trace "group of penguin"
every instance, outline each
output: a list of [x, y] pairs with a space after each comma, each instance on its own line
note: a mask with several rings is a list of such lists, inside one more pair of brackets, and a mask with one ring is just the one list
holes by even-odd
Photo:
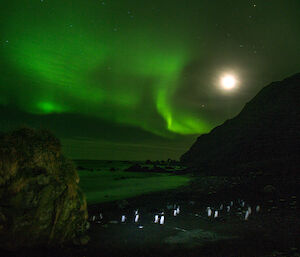
[[[220, 207], [213, 210], [210, 206], [206, 208], [208, 217], [218, 218], [221, 211], [224, 211], [228, 213], [230, 212], [234, 204], [234, 202], [232, 201], [226, 206], [223, 205], [225, 204], [221, 204]], [[252, 210], [251, 206], [247, 206], [247, 208], [244, 214], [244, 220], [248, 220], [250, 215], [252, 214]], [[243, 214], [242, 209], [243, 208], [245, 208], [245, 201], [241, 200], [238, 199], [238, 210], [242, 211], [239, 213]], [[258, 212], [259, 212], [261, 208], [259, 204], [255, 207], [255, 211]]]
[[[163, 225], [165, 222], [165, 214], [164, 212], [160, 212], [162, 213], [155, 214], [154, 218], [153, 223]], [[91, 222], [101, 223], [101, 221], [103, 218], [102, 212], [101, 214], [100, 212], [99, 216], [93, 215], [90, 219]], [[135, 210], [134, 217], [133, 221], [135, 222], [133, 223], [138, 223], [140, 218], [140, 215], [138, 210]], [[176, 216], [180, 214], [180, 206], [174, 205], [173, 216]], [[127, 218], [126, 215], [122, 215], [121, 218], [120, 222], [122, 223], [126, 223]], [[120, 223], [117, 221], [111, 221], [108, 223]]]
[[[211, 218], [215, 219], [219, 218], [220, 214], [225, 212], [230, 213], [233, 208], [234, 204], [233, 200], [227, 205], [221, 204], [218, 208], [206, 207], [207, 217]], [[238, 203], [237, 207], [240, 212], [238, 213], [243, 214], [244, 214], [244, 220], [248, 220], [250, 215], [252, 214], [252, 210], [251, 206], [244, 207], [246, 205], [245, 201], [241, 200], [238, 199], [237, 203]], [[162, 212], [154, 215], [153, 223], [163, 225], [165, 222], [165, 214], [166, 213]], [[172, 209], [172, 213], [174, 217], [180, 214], [180, 207], [181, 206], [173, 204], [175, 205], [169, 205], [168, 204], [167, 209]], [[94, 215], [89, 219], [93, 222], [101, 223], [103, 216], [101, 212], [98, 217]], [[138, 210], [136, 210], [135, 209], [133, 222], [138, 223], [140, 219], [140, 214]], [[120, 222], [122, 223], [126, 223], [127, 217], [123, 214], [121, 217]], [[255, 208], [255, 212], [259, 212], [261, 208], [259, 204]], [[117, 221], [112, 221], [109, 223], [120, 223]], [[242, 208], [247, 208], [246, 211], [242, 212]]]
[[[154, 218], [153, 222], [156, 224], [158, 224], [163, 225], [165, 222], [165, 213], [163, 212], [160, 213], [155, 215]], [[173, 216], [178, 216], [176, 215], [180, 214], [180, 206], [178, 206], [174, 205]], [[134, 221], [136, 223], [138, 223], [140, 216], [140, 215], [137, 209], [135, 212]], [[121, 223], [125, 223], [127, 218], [125, 217], [127, 216], [123, 215], [121, 217]]]

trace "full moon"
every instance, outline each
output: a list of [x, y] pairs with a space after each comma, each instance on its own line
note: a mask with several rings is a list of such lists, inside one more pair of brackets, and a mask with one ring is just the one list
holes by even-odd
[[225, 75], [225, 76], [221, 78], [221, 83], [223, 88], [227, 90], [230, 90], [234, 88], [236, 84], [236, 82], [237, 82], [235, 77], [231, 75]]

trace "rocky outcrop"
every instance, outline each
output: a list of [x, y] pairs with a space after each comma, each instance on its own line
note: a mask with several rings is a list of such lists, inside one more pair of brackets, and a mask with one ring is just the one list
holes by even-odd
[[25, 128], [6, 134], [2, 134], [0, 138], [0, 247], [4, 248], [13, 249], [20, 247], [27, 247], [45, 245], [55, 245], [79, 238], [83, 237], [88, 225], [87, 220], [87, 210], [85, 197], [78, 187], [79, 178], [75, 168], [72, 163], [61, 154], [61, 146], [59, 140], [50, 133], [42, 130], [38, 131], [32, 129]]
[[257, 170], [285, 175], [299, 176], [300, 130], [300, 73], [279, 82], [274, 82], [262, 89], [243, 109], [236, 117], [213, 129], [209, 134], [201, 135], [189, 150], [181, 156], [181, 161], [189, 167], [193, 167], [211, 174], [241, 174], [244, 172], [255, 171]]

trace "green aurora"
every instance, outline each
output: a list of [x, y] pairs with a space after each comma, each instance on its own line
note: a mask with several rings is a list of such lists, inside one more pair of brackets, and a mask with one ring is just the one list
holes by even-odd
[[[110, 126], [119, 127], [123, 136], [122, 142], [132, 143], [129, 139], [140, 133], [135, 143], [144, 144], [142, 138], [148, 138], [145, 144], [151, 142], [151, 148], [156, 145], [159, 155], [161, 145], [165, 148], [167, 140], [179, 140], [175, 148], [179, 150], [170, 157], [177, 158], [187, 145], [181, 142], [192, 142], [197, 135], [209, 132], [212, 128], [238, 113], [246, 102], [252, 98], [265, 84], [298, 71], [295, 67], [300, 67], [299, 59], [299, 19], [296, 12], [300, 7], [299, 0], [273, 1], [272, 4], [259, 0], [254, 3], [247, 1], [207, 1], [209, 0], [176, 2], [168, 0], [162, 1], [148, 1], [126, 0], [119, 1], [79, 0], [68, 1], [54, 0], [3, 0], [1, 4], [0, 41], [1, 67], [0, 86], [0, 106], [15, 108], [29, 115], [26, 124], [35, 119], [59, 117], [55, 120], [64, 120], [67, 115], [75, 115], [102, 121], [96, 124], [110, 124], [104, 133], [99, 131], [99, 137], [110, 132]], [[224, 93], [218, 87], [219, 76], [225, 72], [232, 72], [239, 77], [239, 88], [231, 94]], [[11, 125], [22, 124], [4, 110], [4, 121], [0, 130], [6, 129]], [[65, 131], [63, 137], [67, 140], [90, 135], [75, 132], [69, 137]], [[63, 126], [53, 131], [59, 135]], [[131, 128], [131, 132], [122, 132], [125, 127]], [[75, 124], [81, 127], [81, 131], [86, 131], [82, 124]], [[134, 159], [134, 150], [128, 158]], [[111, 139], [104, 139], [106, 144]]]
[[[172, 97], [177, 87], [181, 72], [191, 58], [185, 42], [174, 41], [177, 35], [168, 35], [168, 39], [163, 37], [165, 31], [153, 32], [146, 26], [139, 30], [132, 31], [129, 23], [119, 32], [115, 29], [110, 28], [110, 13], [106, 13], [99, 6], [97, 16], [92, 5], [86, 8], [86, 12], [94, 14], [94, 17], [78, 19], [81, 15], [82, 3], [74, 1], [74, 5], [55, 5], [58, 14], [55, 19], [41, 10], [32, 15], [31, 4], [16, 10], [13, 15], [7, 18], [8, 27], [6, 36], [14, 41], [6, 48], [5, 57], [10, 64], [16, 68], [17, 72], [33, 82], [31, 94], [24, 94], [18, 100], [17, 104], [25, 111], [36, 114], [44, 114], [70, 112], [96, 116], [110, 121], [137, 126], [156, 134], [163, 136], [170, 136], [169, 131], [182, 134], [194, 134], [208, 132], [212, 125], [203, 117], [199, 117], [188, 111], [180, 110], [179, 115], [175, 115], [178, 108], [172, 102]], [[157, 124], [148, 119], [155, 112], [165, 120], [164, 124]], [[70, 15], [64, 15], [67, 8]], [[103, 20], [107, 20], [107, 24], [103, 24]], [[142, 108], [143, 112], [136, 112]], [[146, 103], [148, 108], [143, 108]]]

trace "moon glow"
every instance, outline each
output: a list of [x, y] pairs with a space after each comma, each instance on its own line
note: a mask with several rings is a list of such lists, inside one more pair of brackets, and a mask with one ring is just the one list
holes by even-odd
[[237, 81], [235, 77], [231, 75], [226, 75], [221, 78], [221, 84], [223, 88], [223, 89], [228, 90], [229, 90], [233, 89], [236, 85]]

